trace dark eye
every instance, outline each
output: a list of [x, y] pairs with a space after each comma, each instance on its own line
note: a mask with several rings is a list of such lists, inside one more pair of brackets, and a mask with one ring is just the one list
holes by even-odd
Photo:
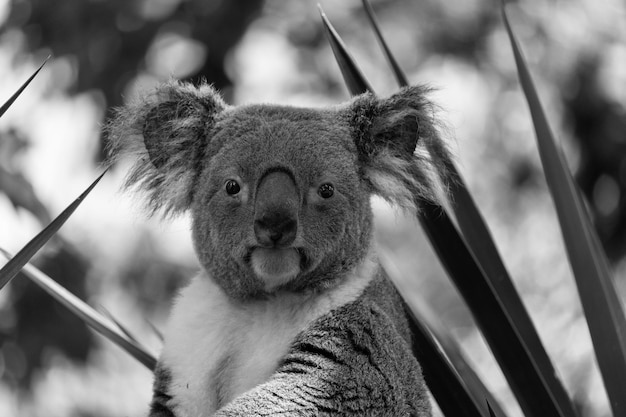
[[235, 195], [239, 193], [240, 189], [240, 185], [236, 181], [231, 179], [232, 180], [227, 180], [225, 184], [225, 189], [228, 195]]
[[333, 196], [334, 192], [334, 187], [332, 184], [328, 183], [324, 183], [319, 187], [318, 192], [318, 193], [322, 198], [327, 199]]

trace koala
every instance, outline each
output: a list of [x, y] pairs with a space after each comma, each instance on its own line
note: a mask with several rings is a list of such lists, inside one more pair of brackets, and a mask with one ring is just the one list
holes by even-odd
[[168, 81], [137, 101], [118, 110], [107, 128], [112, 157], [132, 156], [135, 162], [127, 178], [126, 186], [144, 195], [149, 212], [166, 215], [190, 214], [193, 244], [201, 270], [176, 297], [154, 379], [154, 391], [149, 413], [150, 417], [247, 416], [431, 416], [430, 399], [419, 364], [411, 351], [412, 342], [403, 302], [378, 262], [373, 234], [372, 195], [378, 195], [404, 209], [417, 212], [421, 200], [436, 201], [444, 183], [450, 156], [438, 133], [426, 87], [406, 87], [385, 100], [366, 93], [343, 104], [327, 108], [302, 108], [263, 104], [229, 106], [210, 85]]

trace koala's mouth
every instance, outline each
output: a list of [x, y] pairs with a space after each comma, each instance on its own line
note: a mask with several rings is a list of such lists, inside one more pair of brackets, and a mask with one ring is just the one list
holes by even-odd
[[277, 248], [253, 247], [247, 255], [246, 259], [257, 277], [261, 279], [265, 284], [265, 290], [271, 290], [288, 282], [296, 277], [303, 271], [307, 269], [308, 262], [308, 258], [303, 250], [299, 248]]

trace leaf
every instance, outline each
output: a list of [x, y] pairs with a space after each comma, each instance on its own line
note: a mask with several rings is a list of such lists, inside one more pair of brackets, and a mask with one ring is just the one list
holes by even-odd
[[356, 65], [354, 60], [348, 52], [343, 42], [330, 22], [327, 18], [320, 4], [318, 6], [320, 13], [330, 46], [337, 61], [349, 91], [353, 95], [360, 94], [369, 91], [373, 91], [367, 80], [366, 80], [361, 71]]
[[[495, 406], [500, 416], [506, 417], [506, 415], [498, 402], [467, 361], [459, 345], [426, 302], [418, 295], [409, 303], [415, 317], [413, 319], [417, 321], [415, 331], [426, 332], [430, 335], [419, 335], [420, 339], [434, 338], [433, 341], [426, 341], [431, 344], [436, 340], [437, 349], [444, 357], [445, 362], [448, 362], [459, 380], [460, 387], [455, 387], [449, 383], [444, 386], [448, 389], [458, 390], [462, 389], [467, 391], [466, 395], [471, 397], [473, 406], [481, 410], [481, 415], [487, 414], [488, 410], [483, 404], [485, 398]], [[387, 252], [382, 249], [379, 253], [379, 259], [384, 270], [394, 283], [401, 283], [399, 271], [391, 261]], [[438, 402], [446, 403], [454, 399], [444, 397], [447, 393], [441, 393], [436, 396]], [[439, 374], [441, 371], [437, 369], [429, 370], [427, 374], [429, 388], [432, 377], [431, 372]], [[418, 346], [414, 346], [415, 353], [420, 350]], [[457, 415], [455, 412], [445, 415]], [[430, 367], [422, 364], [425, 369]], [[424, 360], [420, 357], [420, 364]], [[444, 367], [442, 363], [437, 367]]]
[[399, 85], [401, 86], [405, 86], [409, 85], [408, 79], [400, 67], [383, 37], [375, 16], [373, 9], [368, 0], [362, 0], [363, 6], [370, 22], [375, 32], [376, 36], [388, 62], [390, 65]]
[[598, 238], [591, 224], [576, 186], [561, 151], [557, 146], [545, 115], [530, 73], [507, 17], [505, 7], [502, 3], [502, 13], [513, 51], [521, 85], [529, 107], [535, 129], [538, 148], [547, 181], [555, 206], [569, 260], [572, 268], [593, 343], [597, 360], [614, 415], [619, 416], [626, 415], [626, 397], [623, 392], [626, 385], [626, 321], [623, 308], [615, 289], [606, 258], [600, 247]]
[[57, 217], [42, 231], [24, 246], [0, 271], [0, 290], [4, 287], [36, 253], [41, 247], [51, 239], [65, 222], [69, 218], [84, 199], [106, 173], [106, 169], [84, 192]]
[[13, 103], [30, 83], [40, 71], [50, 58], [49, 56], [40, 66], [27, 80], [0, 108], [0, 118], [4, 114]]
[[[447, 167], [455, 181], [451, 181], [451, 193], [458, 222], [464, 233], [462, 237], [442, 207], [428, 202], [422, 202], [423, 209], [419, 219], [444, 267], [467, 303], [524, 411], [530, 415], [552, 415], [575, 416], [576, 412], [544, 348], [528, 314], [512, 282], [482, 217], [455, 167], [451, 165]], [[350, 79], [363, 77], [359, 72], [349, 74]], [[398, 80], [406, 80], [405, 74], [395, 74]], [[343, 60], [351, 59], [345, 51], [341, 56]], [[343, 66], [347, 68], [356, 67], [356, 63]], [[400, 67], [391, 65], [394, 70], [401, 72]], [[382, 37], [381, 31], [377, 30], [377, 34]], [[387, 44], [381, 38], [380, 44]], [[388, 57], [389, 62], [396, 60]], [[387, 47], [385, 52], [391, 54]], [[336, 32], [329, 32], [336, 36]], [[353, 81], [353, 85], [360, 84]]]
[[164, 336], [163, 334], [152, 322], [148, 321], [147, 322], [149, 326], [152, 330], [156, 337], [162, 342], [164, 341]]
[[428, 312], [424, 307], [426, 303], [420, 300], [411, 304], [419, 318], [430, 331], [441, 346], [446, 355], [459, 377], [463, 382], [477, 407], [481, 409], [482, 415], [489, 411], [484, 405], [483, 400], [487, 399], [488, 403], [492, 403], [498, 411], [498, 415], [502, 417], [507, 417], [499, 403], [475, 371], [467, 360], [458, 342], [450, 335], [448, 331], [433, 312]]
[[110, 321], [116, 325], [119, 331], [129, 339], [134, 342], [138, 343], [138, 339], [129, 331], [127, 327], [114, 317], [112, 313], [107, 309], [103, 306], [101, 304], [98, 308], [103, 315], [107, 317]]
[[[445, 268], [469, 307], [525, 414], [533, 415], [575, 416], [575, 412], [565, 393], [565, 402], [557, 402], [551, 394], [542, 375], [546, 370], [540, 367], [530, 352], [525, 340], [521, 338], [508, 310], [491, 286], [478, 265], [474, 262], [463, 241], [450, 221], [442, 216], [439, 208], [426, 206], [420, 220]], [[539, 413], [542, 409], [545, 414]], [[557, 381], [556, 376], [552, 377]]]
[[[150, 370], [154, 370], [156, 363], [155, 356], [135, 341], [123, 334], [113, 325], [108, 322], [105, 318], [92, 308], [67, 290], [51, 278], [30, 264], [26, 264], [22, 266], [24, 274], [36, 284], [96, 331], [108, 339], [122, 348]], [[11, 259], [11, 255], [4, 250], [0, 248], [0, 252], [8, 259]]]
[[409, 327], [413, 337], [412, 351], [419, 360], [429, 389], [443, 412], [447, 416], [477, 416], [482, 416], [479, 405], [475, 401], [468, 388], [451, 364], [430, 330], [416, 315], [403, 299], [403, 305], [409, 320]]

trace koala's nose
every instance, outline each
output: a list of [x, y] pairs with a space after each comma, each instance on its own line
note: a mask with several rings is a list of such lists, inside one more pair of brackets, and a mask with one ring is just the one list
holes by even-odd
[[254, 231], [258, 242], [263, 246], [282, 247], [291, 245], [296, 238], [299, 201], [298, 191], [292, 177], [283, 171], [276, 171], [268, 174], [261, 180], [256, 193], [255, 208]]
[[283, 213], [275, 212], [259, 219], [255, 220], [254, 229], [257, 239], [262, 245], [266, 245], [280, 247], [289, 245], [294, 241], [297, 228], [297, 222]]

